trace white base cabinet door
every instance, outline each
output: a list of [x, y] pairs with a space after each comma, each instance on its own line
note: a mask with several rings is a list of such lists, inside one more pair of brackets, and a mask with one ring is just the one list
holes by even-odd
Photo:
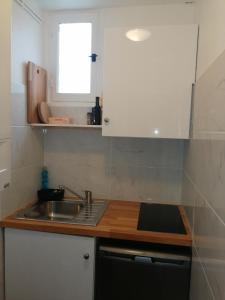
[[6, 294], [6, 300], [93, 300], [94, 294], [94, 271], [95, 249], [95, 240], [94, 238], [65, 235], [12, 229], [5, 229], [5, 272]]

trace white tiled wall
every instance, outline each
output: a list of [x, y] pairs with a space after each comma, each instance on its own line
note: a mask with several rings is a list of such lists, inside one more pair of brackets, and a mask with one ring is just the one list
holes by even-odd
[[192, 224], [194, 245], [194, 256], [192, 273], [191, 292], [191, 300], [203, 300], [207, 299], [220, 300], [225, 300], [225, 199], [225, 117], [225, 106], [224, 102], [225, 96], [225, 42], [224, 35], [225, 5], [224, 1], [216, 0], [196, 0], [196, 15], [200, 30], [199, 35], [198, 67], [197, 72], [198, 81], [195, 89], [193, 115], [194, 115], [193, 126], [193, 136], [190, 142], [185, 143], [184, 162], [184, 174], [182, 200], [187, 206], [187, 211]]
[[196, 251], [194, 249], [193, 253], [192, 264], [192, 275], [191, 273], [192, 282], [190, 295], [190, 299], [207, 300], [215, 300], [214, 296], [213, 295], [212, 290], [208, 282], [207, 275], [206, 277], [205, 271], [202, 265], [198, 255]]
[[225, 125], [224, 121], [225, 111], [225, 90], [224, 86], [225, 78], [225, 51], [199, 79], [196, 86], [194, 100], [194, 110], [193, 137], [191, 141], [185, 144], [184, 167], [183, 194], [182, 198], [187, 207], [187, 211], [191, 221], [193, 230], [194, 250], [195, 257], [192, 271], [191, 300], [201, 300], [210, 299], [221, 300], [225, 299], [225, 224]]
[[12, 37], [12, 83], [11, 87], [12, 97], [12, 117], [11, 121], [12, 127], [12, 151], [11, 155], [12, 167], [12, 180], [10, 188], [2, 192], [1, 197], [1, 217], [5, 216], [34, 199], [36, 196], [37, 187], [40, 182], [40, 172], [43, 161], [43, 139], [40, 131], [34, 130], [27, 125], [26, 116], [26, 64], [29, 59], [37, 63], [41, 63], [42, 52], [41, 43], [42, 27], [24, 10], [13, 0]]
[[81, 193], [84, 189], [89, 189], [93, 191], [95, 197], [131, 200], [145, 200], [161, 202], [179, 203], [181, 194], [182, 165], [183, 157], [183, 141], [143, 139], [115, 138], [107, 138], [101, 136], [101, 131], [95, 130], [62, 130], [49, 130], [45, 136], [45, 165], [49, 168], [50, 183], [53, 187], [62, 184], [67, 185]]

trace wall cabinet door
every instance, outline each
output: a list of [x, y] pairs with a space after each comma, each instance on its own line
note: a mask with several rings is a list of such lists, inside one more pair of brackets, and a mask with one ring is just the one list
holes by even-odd
[[[95, 238], [81, 237], [48, 233], [18, 230], [12, 229], [6, 229], [5, 234], [5, 270], [6, 292], [6, 300], [38, 300], [42, 299], [47, 300], [92, 300], [94, 292], [94, 268]], [[86, 253], [90, 256], [85, 258]]]
[[192, 86], [195, 81], [196, 60], [198, 29], [198, 25], [185, 25], [183, 26], [158, 26], [146, 28], [150, 32], [150, 37], [146, 40], [138, 42], [129, 40], [126, 36], [129, 28], [106, 28], [104, 36], [103, 89], [104, 104], [103, 117], [103, 136], [147, 137], [174, 138], [180, 138], [185, 139], [189, 137], [190, 117], [192, 90]]
[[0, 16], [0, 39], [1, 43], [0, 52], [0, 107], [0, 139], [6, 139], [10, 137], [10, 86], [11, 80], [10, 76], [11, 48], [11, 1], [4, 1], [1, 3]]

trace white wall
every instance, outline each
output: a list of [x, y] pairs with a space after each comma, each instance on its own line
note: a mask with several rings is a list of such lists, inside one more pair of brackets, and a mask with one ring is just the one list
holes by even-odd
[[19, 5], [13, 0], [13, 7], [12, 30], [12, 84], [20, 84], [24, 86], [26, 85], [26, 68], [25, 66], [28, 60], [30, 60], [38, 64], [42, 64], [42, 45], [43, 37], [42, 26], [36, 21]]
[[198, 79], [216, 59], [223, 51], [225, 48], [225, 0], [197, 0], [196, 7], [196, 21], [200, 26], [199, 46], [198, 65], [198, 73]]
[[164, 25], [193, 24], [195, 21], [195, 10], [194, 5], [187, 5], [183, 4], [179, 5], [173, 5], [153, 5], [137, 6], [125, 7], [102, 9], [101, 14], [103, 27], [110, 27], [114, 26], [118, 27], [125, 26], [136, 26], [159, 25]]

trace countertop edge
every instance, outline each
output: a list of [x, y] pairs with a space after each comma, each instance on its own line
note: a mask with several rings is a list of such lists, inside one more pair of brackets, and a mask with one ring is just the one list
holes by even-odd
[[[146, 242], [180, 246], [192, 246], [192, 240], [191, 229], [184, 207], [179, 205], [178, 206], [187, 234], [179, 234], [145, 231], [137, 231], [136, 226], [140, 207], [140, 203], [134, 202], [111, 200], [100, 222], [96, 227], [83, 225], [79, 225], [55, 223], [27, 220], [23, 220], [15, 219], [15, 213], [0, 221], [0, 226], [3, 228], [12, 228], [17, 229], [38, 231], [63, 234], [86, 236], [100, 238], [111, 238]], [[120, 228], [116, 222], [117, 216], [114, 216], [117, 212], [121, 215], [118, 217], [119, 221], [122, 224]], [[129, 217], [125, 218], [127, 212], [131, 213]], [[113, 219], [113, 215], [115, 219]]]

